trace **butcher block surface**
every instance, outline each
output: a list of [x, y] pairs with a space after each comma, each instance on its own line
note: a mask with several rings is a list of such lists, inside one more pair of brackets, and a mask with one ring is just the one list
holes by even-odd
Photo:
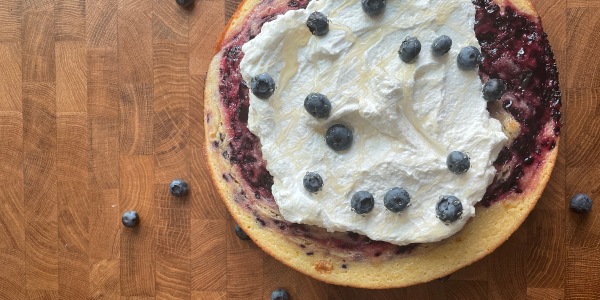
[[[185, 11], [171, 0], [0, 0], [0, 299], [269, 299], [272, 289], [284, 287], [293, 299], [600, 299], [600, 25], [600, 0], [532, 0], [540, 14], [556, 55], [562, 83], [564, 120], [558, 160], [549, 184], [538, 205], [518, 231], [494, 253], [446, 279], [403, 289], [371, 291], [329, 285], [304, 276], [271, 258], [251, 242], [238, 240], [233, 230], [234, 223], [212, 185], [203, 150], [203, 93], [205, 76], [219, 36], [238, 3], [234, 0], [197, 0], [194, 7]], [[577, 215], [567, 209], [570, 197], [577, 192], [588, 193], [599, 202], [589, 215]], [[183, 177], [190, 185], [189, 196], [177, 199], [167, 192], [170, 180]], [[140, 227], [130, 230], [121, 226], [121, 214], [130, 208], [140, 212]]]

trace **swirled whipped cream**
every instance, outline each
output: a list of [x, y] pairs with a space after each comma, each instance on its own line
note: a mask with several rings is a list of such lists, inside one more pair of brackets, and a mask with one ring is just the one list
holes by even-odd
[[[260, 99], [250, 93], [248, 129], [260, 138], [263, 157], [274, 180], [272, 191], [281, 214], [287, 221], [320, 226], [330, 231], [352, 231], [374, 239], [400, 245], [438, 241], [458, 232], [475, 213], [474, 205], [481, 200], [496, 171], [492, 164], [507, 139], [498, 121], [490, 117], [482, 93], [482, 85], [476, 70], [462, 71], [457, 67], [456, 58], [462, 47], [479, 45], [474, 32], [475, 9], [470, 0], [388, 0], [384, 13], [378, 16], [364, 14], [359, 0], [312, 0], [306, 9], [290, 11], [263, 26], [261, 33], [243, 46], [244, 57], [240, 66], [244, 80], [248, 83], [258, 74], [269, 73], [275, 80], [277, 88], [269, 99]], [[336, 153], [325, 142], [325, 131], [336, 122], [352, 128], [354, 140], [350, 149]], [[462, 218], [448, 225], [437, 218], [436, 205], [444, 194], [460, 198], [463, 209]], [[332, 105], [331, 115], [325, 119], [314, 118], [303, 108], [304, 99], [312, 92], [327, 95]], [[400, 214], [389, 212], [382, 203], [385, 192], [394, 187], [404, 188], [411, 195], [411, 205]], [[418, 37], [422, 45], [421, 53], [412, 64], [402, 62], [398, 54], [399, 45], [408, 36]], [[450, 172], [445, 162], [448, 154], [455, 150], [465, 152], [470, 157], [471, 167], [466, 173], [458, 175]], [[361, 216], [351, 209], [351, 196], [358, 191], [368, 191], [375, 197], [375, 208], [370, 212]], [[309, 15], [317, 10], [328, 16], [330, 31], [324, 36], [313, 36], [305, 24]], [[453, 39], [452, 50], [441, 58], [433, 56], [430, 49], [434, 38], [444, 34]], [[317, 193], [310, 193], [303, 187], [303, 178], [308, 172], [317, 172], [324, 179], [323, 189]]]

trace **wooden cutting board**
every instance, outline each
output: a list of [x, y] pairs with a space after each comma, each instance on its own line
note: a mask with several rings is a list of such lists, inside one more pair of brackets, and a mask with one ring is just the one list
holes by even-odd
[[[374, 291], [337, 287], [315, 281], [290, 269], [266, 255], [252, 243], [238, 240], [233, 233], [233, 223], [210, 182], [203, 150], [203, 89], [205, 74], [219, 34], [237, 6], [236, 0], [199, 0], [192, 10], [183, 10], [171, 0], [1, 0], [0, 11], [0, 299], [191, 299], [268, 299], [273, 288], [285, 287], [294, 299], [538, 299], [600, 299], [600, 205], [588, 216], [578, 216], [567, 210], [569, 197], [577, 192], [589, 193], [600, 202], [600, 103], [600, 0], [535, 0], [558, 59], [564, 97], [564, 123], [559, 156], [551, 181], [538, 206], [519, 230], [497, 251], [479, 262], [452, 275], [448, 281], [438, 281], [404, 289]], [[168, 182], [181, 176], [191, 184], [191, 195], [177, 200], [168, 194]], [[130, 208], [140, 211], [142, 225], [134, 230], [122, 228], [119, 215]]]

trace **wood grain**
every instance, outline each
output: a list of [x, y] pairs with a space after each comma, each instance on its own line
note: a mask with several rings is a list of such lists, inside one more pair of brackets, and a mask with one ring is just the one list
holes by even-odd
[[[239, 241], [233, 230], [234, 223], [213, 187], [205, 161], [203, 127], [203, 93], [205, 76], [217, 39], [240, 0], [198, 0], [192, 9], [182, 9], [172, 0], [2, 0], [0, 4], [0, 191], [0, 299], [268, 299], [272, 290], [285, 287], [294, 299], [600, 299], [600, 210], [594, 209], [589, 215], [576, 215], [568, 210], [568, 199], [579, 191], [600, 199], [600, 120], [600, 68], [598, 54], [600, 19], [600, 0], [532, 1], [539, 11], [557, 58], [563, 90], [564, 125], [559, 157], [551, 180], [540, 202], [521, 228], [493, 254], [443, 280], [401, 289], [374, 291], [333, 286], [306, 277], [271, 258], [251, 242]], [[187, 180], [192, 190], [185, 198], [173, 198], [168, 192], [168, 183], [177, 176]], [[121, 224], [120, 215], [129, 208], [139, 211], [142, 221], [140, 227], [126, 230]]]
[[11, 111], [18, 112], [22, 112], [22, 86], [21, 47], [19, 42], [0, 42], [0, 68], [6, 75], [4, 79], [0, 84], [0, 111], [6, 112]]
[[191, 263], [191, 258], [192, 250], [190, 204], [187, 197], [181, 198], [173, 197], [168, 191], [168, 184], [155, 184], [155, 194], [154, 199], [156, 208], [155, 213], [157, 220], [155, 228], [154, 243], [154, 250], [156, 253], [156, 297], [163, 299], [190, 299], [192, 290], [191, 283], [193, 267]]

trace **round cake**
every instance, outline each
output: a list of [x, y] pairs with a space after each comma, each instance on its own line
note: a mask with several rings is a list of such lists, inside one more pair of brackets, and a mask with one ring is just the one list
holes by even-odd
[[[302, 206], [317, 195], [333, 198], [328, 190], [319, 191], [303, 184], [308, 191], [298, 191], [285, 177], [290, 170], [292, 179], [309, 163], [279, 150], [282, 139], [299, 135], [292, 130], [303, 132], [302, 126], [286, 126], [274, 136], [267, 135], [290, 118], [269, 116], [274, 109], [262, 104], [269, 103], [282, 111], [288, 109], [267, 98], [272, 94], [307, 93], [301, 87], [286, 90], [283, 79], [294, 77], [285, 67], [278, 67], [278, 61], [291, 62], [295, 70], [306, 70], [309, 63], [285, 54], [303, 47], [335, 56], [344, 50], [319, 49], [325, 42], [338, 46], [343, 40], [333, 40], [336, 31], [359, 37], [362, 28], [349, 30], [358, 22], [348, 20], [345, 26], [338, 11], [354, 5], [360, 9], [360, 0], [341, 8], [343, 1], [316, 0], [306, 9], [308, 0], [246, 0], [239, 7], [222, 36], [207, 74], [205, 95], [206, 149], [213, 180], [230, 212], [243, 230], [266, 252], [296, 270], [329, 283], [367, 288], [390, 288], [407, 286], [443, 277], [482, 258], [498, 247], [519, 227], [538, 200], [549, 178], [556, 159], [560, 128], [560, 93], [554, 57], [538, 16], [528, 1], [457, 0], [452, 7], [443, 1], [416, 1], [404, 7], [412, 14], [441, 15], [430, 22], [443, 29], [418, 28], [420, 53], [414, 52], [416, 39], [398, 40], [394, 54], [400, 67], [426, 71], [424, 82], [440, 61], [429, 57], [434, 50], [433, 36], [448, 27], [454, 43], [447, 57], [444, 81], [452, 81], [456, 73], [471, 80], [469, 91], [448, 98], [456, 98], [483, 91], [480, 107], [487, 119], [480, 119], [489, 129], [469, 147], [470, 169], [450, 164], [444, 178], [458, 178], [452, 194], [462, 193], [461, 186], [470, 192], [458, 198], [478, 197], [473, 201], [463, 203], [456, 218], [448, 219], [435, 214], [435, 204], [420, 205], [418, 201], [395, 210], [379, 202], [383, 196], [375, 193], [375, 207], [362, 211], [359, 206], [352, 207], [345, 191], [329, 202], [349, 203], [344, 209], [322, 207], [312, 212], [312, 206]], [[327, 143], [333, 154], [348, 157], [354, 152], [366, 151], [360, 141], [371, 126], [387, 132], [389, 122], [400, 123], [392, 116], [378, 114], [382, 110], [365, 107], [360, 116], [378, 116], [363, 124], [346, 116], [335, 91], [347, 91], [345, 99], [361, 91], [328, 83], [331, 115], [301, 107], [303, 123], [339, 131], [343, 125], [335, 124], [337, 119], [352, 123], [355, 140], [348, 152], [343, 144]], [[273, 76], [278, 85], [265, 96], [252, 87], [255, 73], [268, 68], [257, 65], [274, 56], [274, 61], [265, 63], [281, 73]], [[391, 218], [406, 219], [417, 214], [422, 206], [433, 219], [429, 224], [407, 227], [408, 222], [390, 223]], [[461, 48], [482, 53], [474, 70], [464, 73], [458, 56], [463, 55]], [[418, 175], [415, 182], [405, 189], [419, 197], [424, 189], [411, 186], [436, 186], [439, 177], [423, 178], [419, 184]], [[386, 24], [383, 17], [363, 18], [370, 29], [379, 24], [381, 30], [395, 34], [396, 23]], [[275, 32], [282, 38], [289, 38], [294, 30], [305, 30], [302, 34], [306, 39], [291, 37], [291, 44], [276, 41], [266, 33]], [[471, 48], [469, 38], [455, 37], [458, 23], [473, 27]], [[409, 121], [415, 127], [447, 126], [439, 119], [429, 126], [422, 116]], [[371, 223], [391, 224], [415, 234], [399, 234], [393, 230], [383, 230]], [[388, 1], [387, 13], [407, 13], [402, 6]], [[486, 89], [501, 81], [502, 95], [486, 94]], [[364, 168], [361, 173], [377, 183], [382, 175]], [[334, 131], [318, 130], [323, 146]], [[336, 211], [355, 219], [335, 223]], [[364, 7], [355, 13], [376, 14], [377, 7]], [[407, 164], [400, 157], [378, 165]], [[319, 77], [332, 70], [335, 63], [320, 69]], [[310, 93], [313, 101], [323, 101], [323, 95]], [[345, 72], [324, 77], [322, 81], [344, 76]], [[447, 18], [445, 10], [465, 14]], [[295, 24], [294, 16], [313, 24]], [[381, 97], [399, 96], [395, 89]], [[278, 123], [256, 122], [268, 118], [276, 119]], [[389, 86], [403, 86], [408, 83], [394, 81]], [[323, 20], [327, 14], [330, 18], [317, 27], [311, 26]], [[318, 173], [329, 175], [326, 164]], [[456, 198], [440, 197], [438, 204]], [[326, 15], [314, 15], [315, 8], [323, 11]], [[474, 151], [478, 147], [487, 149], [482, 154]], [[385, 136], [394, 136], [392, 128]], [[399, 171], [392, 169], [384, 177]], [[286, 201], [300, 197], [300, 202]], [[325, 177], [326, 186], [333, 181]], [[319, 177], [319, 190], [324, 183]], [[443, 86], [444, 95], [450, 88]], [[341, 65], [352, 65], [350, 60]], [[287, 168], [286, 164], [300, 166]]]

